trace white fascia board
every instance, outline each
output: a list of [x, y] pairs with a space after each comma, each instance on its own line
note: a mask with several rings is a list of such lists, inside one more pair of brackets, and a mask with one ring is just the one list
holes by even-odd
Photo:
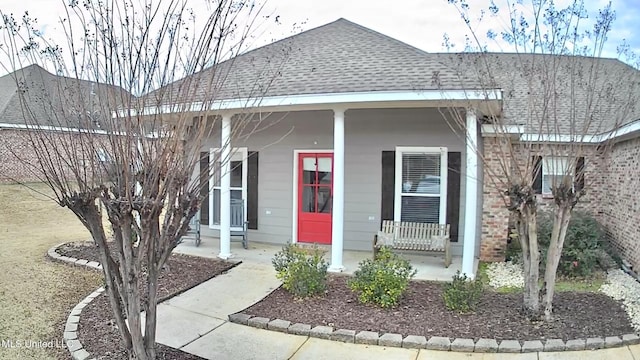
[[520, 125], [508, 125], [486, 124], [481, 125], [481, 134], [487, 137], [489, 136], [512, 135], [520, 135], [524, 133], [524, 126]]
[[600, 139], [599, 138], [600, 142], [617, 139], [618, 138], [635, 133], [640, 132], [640, 119], [636, 120], [636, 121], [626, 124], [611, 132], [599, 135]]
[[600, 143], [600, 135], [571, 135], [549, 134], [522, 134], [519, 139], [521, 142], [525, 142], [566, 143]]
[[[105, 130], [88, 129], [84, 129], [67, 127], [61, 127], [45, 125], [30, 125], [22, 124], [0, 123], [0, 129], [11, 129], [24, 130], [45, 131], [60, 132], [77, 133], [83, 133], [99, 135], [106, 135], [125, 136], [128, 134], [124, 132], [109, 132]], [[169, 137], [166, 135], [162, 135], [156, 132], [151, 132], [153, 133], [146, 134], [145, 137], [150, 138], [154, 138]]]
[[524, 133], [524, 126], [520, 125], [504, 125], [500, 126], [492, 124], [482, 124], [482, 135], [486, 137], [491, 137], [508, 135], [517, 136], [519, 141], [524, 142], [539, 142], [562, 143], [568, 143], [577, 142], [575, 143], [597, 144], [611, 140], [615, 140], [631, 134], [640, 133], [640, 120], [638, 120], [620, 127], [616, 130], [605, 133], [592, 135], [550, 134], [546, 134]]
[[[213, 101], [207, 108], [202, 102], [196, 102], [189, 104], [181, 104], [145, 107], [139, 115], [153, 115], [160, 113], [166, 114], [178, 111], [197, 112], [205, 110], [216, 111], [223, 111], [244, 110], [248, 108], [266, 108], [293, 106], [334, 105], [360, 103], [370, 103], [404, 101], [488, 101], [502, 100], [502, 93], [500, 89], [492, 89], [488, 90], [433, 90], [411, 91], [383, 91], [361, 92], [335, 93], [277, 96], [258, 98], [248, 98]], [[131, 109], [131, 116], [138, 115], [137, 111]]]
[[[109, 132], [104, 130], [86, 129], [75, 128], [44, 125], [34, 125], [20, 124], [0, 123], [0, 128], [11, 129], [31, 130], [52, 131], [62, 132], [89, 133], [104, 135], [110, 134]], [[121, 133], [112, 133], [118, 135], [124, 135]]]

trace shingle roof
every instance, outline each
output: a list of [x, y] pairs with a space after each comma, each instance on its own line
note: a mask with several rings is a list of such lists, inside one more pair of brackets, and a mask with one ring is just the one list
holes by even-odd
[[[109, 130], [110, 110], [121, 96], [129, 96], [127, 92], [120, 88], [113, 86], [51, 74], [43, 68], [37, 65], [29, 65], [10, 74], [0, 77], [0, 123], [11, 124], [26, 124], [31, 125]], [[88, 121], [88, 116], [81, 116], [78, 112], [90, 110], [94, 110], [93, 121]], [[93, 104], [88, 103], [93, 100]]]
[[575, 56], [546, 55], [526, 53], [522, 54], [508, 53], [447, 53], [443, 54], [427, 54], [430, 58], [435, 59], [469, 78], [476, 79], [472, 85], [481, 84], [482, 88], [502, 88], [502, 118], [505, 123], [523, 125], [528, 133], [591, 134], [600, 134], [634, 121], [640, 119], [640, 71], [616, 59]]
[[[240, 55], [147, 95], [146, 99], [162, 103], [183, 103], [268, 96], [402, 90], [477, 89], [503, 89], [504, 122], [522, 124], [528, 116], [531, 86], [540, 87], [540, 79], [523, 74], [528, 65], [535, 63], [558, 66], [558, 78], [567, 83], [570, 76], [578, 72], [584, 74], [594, 70], [601, 74], [598, 84], [602, 87], [599, 92], [605, 91], [607, 82], [621, 85], [610, 95], [619, 100], [626, 94], [640, 92], [639, 71], [617, 60], [542, 55], [497, 53], [470, 54], [428, 53], [389, 37], [344, 19], [339, 20], [298, 34]], [[573, 116], [574, 120], [562, 122], [555, 131], [566, 133], [584, 125], [574, 111], [588, 102], [589, 89], [579, 89], [576, 95], [569, 96], [568, 90], [558, 86], [559, 93], [556, 116], [561, 119]], [[588, 126], [588, 133], [600, 133], [640, 118], [640, 100], [629, 109], [624, 119], [607, 118], [607, 106], [602, 105], [597, 108], [606, 118], [595, 126]], [[194, 95], [178, 96], [180, 85], [192, 90], [194, 84], [200, 84]], [[530, 131], [538, 132], [537, 124], [528, 124]], [[543, 66], [538, 70], [545, 72], [549, 70]], [[214, 86], [207, 85], [213, 79]], [[487, 68], [493, 75], [488, 77]]]
[[[246, 98], [258, 95], [267, 96], [353, 92], [437, 89], [440, 85], [434, 82], [434, 72], [450, 88], [459, 88], [456, 74], [448, 71], [435, 59], [430, 58], [426, 52], [344, 19], [339, 20], [298, 34], [243, 54], [189, 77], [204, 83], [214, 77], [219, 85], [215, 94], [209, 94], [209, 99], [229, 99]], [[207, 98], [203, 91], [188, 100], [201, 101]], [[177, 89], [184, 81], [178, 81], [163, 90]], [[170, 97], [172, 102], [180, 102], [177, 95]], [[158, 91], [148, 95], [157, 96]]]
[[[245, 53], [186, 78], [168, 85], [145, 96], [146, 106], [151, 101], [177, 103], [272, 96], [356, 92], [499, 88], [503, 90], [504, 122], [529, 125], [527, 131], [538, 132], [540, 124], [528, 123], [531, 97], [530, 92], [542, 92], [540, 82], [549, 64], [557, 67], [560, 83], [566, 82], [572, 74], [599, 73], [598, 93], [605, 93], [608, 98], [619, 101], [626, 97], [640, 99], [640, 72], [618, 60], [523, 54], [491, 53], [476, 54], [428, 53], [382, 34], [343, 19], [335, 21]], [[554, 116], [561, 120], [555, 124], [554, 132], [569, 133], [584, 125], [578, 110], [585, 107], [589, 99], [589, 89], [580, 89], [573, 95], [568, 94], [569, 89], [557, 85], [558, 99]], [[30, 99], [37, 101], [45, 90], [49, 98], [58, 96], [65, 83], [78, 80], [56, 76], [37, 66], [29, 66], [16, 72], [30, 90]], [[14, 75], [0, 77], [0, 123], [24, 123]], [[589, 133], [600, 133], [640, 118], [640, 100], [631, 105], [623, 119], [612, 116], [612, 105], [605, 103], [599, 105], [596, 112], [603, 116], [603, 122], [597, 121], [587, 129]], [[97, 85], [99, 90], [118, 91], [125, 90], [80, 80], [73, 88], [90, 91]], [[543, 64], [537, 76], [524, 75], [525, 69], [534, 63]], [[194, 95], [179, 96], [177, 89], [182, 85], [191, 90], [198, 87]], [[48, 118], [45, 107], [30, 106], [39, 114], [40, 122]], [[95, 124], [78, 124], [77, 120], [69, 117], [67, 126], [91, 127]], [[212, 80], [215, 93], [206, 93]], [[487, 76], [487, 67], [493, 76]]]

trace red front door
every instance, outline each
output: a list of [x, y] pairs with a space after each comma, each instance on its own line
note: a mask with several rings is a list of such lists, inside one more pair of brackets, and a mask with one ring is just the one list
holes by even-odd
[[332, 220], [332, 203], [333, 179], [332, 175], [333, 167], [333, 153], [300, 153], [298, 160], [298, 241], [308, 243], [331, 244]]

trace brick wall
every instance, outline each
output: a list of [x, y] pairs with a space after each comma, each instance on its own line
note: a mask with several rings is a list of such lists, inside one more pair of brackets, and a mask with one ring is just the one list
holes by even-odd
[[482, 193], [483, 199], [480, 251], [480, 259], [484, 261], [499, 261], [504, 260], [504, 249], [506, 245], [509, 216], [509, 212], [506, 208], [503, 196], [504, 187], [499, 181], [498, 177], [504, 173], [503, 166], [511, 167], [511, 163], [503, 154], [508, 151], [508, 146], [507, 139], [501, 139], [494, 137], [488, 137], [483, 139], [483, 189]]
[[[17, 182], [38, 182], [43, 181], [42, 175], [38, 168], [38, 158], [36, 153], [33, 148], [33, 139], [30, 139], [28, 130], [8, 129], [0, 129], [0, 183]], [[85, 157], [79, 145], [81, 141], [87, 143], [87, 136], [98, 136], [98, 141], [106, 139], [104, 136], [94, 135], [82, 135], [75, 133], [61, 133], [47, 132], [43, 139], [48, 148], [52, 148], [54, 144], [59, 147], [61, 153], [66, 154], [69, 158], [73, 154], [73, 161], [82, 161], [82, 165], [89, 162], [83, 160], [83, 156], [96, 164], [96, 156]], [[55, 151], [48, 151], [52, 161], [55, 161]], [[65, 168], [65, 173], [67, 178], [71, 179], [69, 168]], [[95, 145], [100, 147], [107, 148], [106, 140], [103, 144]], [[87, 168], [88, 175], [92, 169]], [[101, 167], [92, 170], [100, 171]]]
[[[506, 187], [494, 178], [504, 174], [503, 167], [511, 168], [517, 164], [523, 166], [537, 150], [523, 145], [513, 144], [513, 151], [508, 150], [509, 146], [506, 139], [484, 138], [484, 175], [482, 227], [480, 250], [480, 259], [484, 261], [503, 261], [508, 236], [509, 212], [506, 208], [502, 193]], [[607, 163], [599, 152], [596, 146], [589, 145], [579, 149], [581, 155], [585, 157], [585, 187], [586, 193], [577, 204], [576, 209], [590, 212], [602, 220], [603, 207], [600, 205], [604, 199], [611, 196], [606, 193], [608, 186], [606, 178], [602, 176]], [[538, 195], [539, 211], [553, 210], [553, 198]], [[566, 155], [569, 151], [576, 152], [567, 147], [556, 146], [552, 147], [557, 156]], [[504, 159], [509, 157], [505, 154], [516, 156], [514, 160]]]
[[34, 169], [28, 164], [37, 164], [37, 159], [24, 130], [0, 129], [0, 182], [27, 182], [38, 181], [37, 177], [34, 173]]
[[609, 152], [606, 163], [605, 192], [603, 196], [601, 215], [602, 220], [608, 235], [623, 257], [632, 264], [636, 272], [640, 267], [640, 137], [618, 143]]

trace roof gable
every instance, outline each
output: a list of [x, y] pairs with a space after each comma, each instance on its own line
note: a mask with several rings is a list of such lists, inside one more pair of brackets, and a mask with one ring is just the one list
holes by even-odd
[[[159, 95], [159, 91], [176, 91], [182, 82], [196, 80], [203, 84], [214, 78], [215, 93], [206, 94], [209, 86], [201, 86], [200, 92], [187, 101], [194, 101], [247, 98], [253, 97], [328, 93], [438, 89], [438, 85], [434, 80], [434, 73], [438, 73], [439, 82], [457, 79], [455, 73], [448, 73], [436, 59], [428, 57], [426, 52], [394, 39], [344, 19], [339, 20], [298, 34], [240, 55], [168, 86], [148, 95]], [[173, 103], [182, 103], [178, 95], [174, 94], [169, 97]], [[170, 99], [161, 99], [165, 103]]]
[[[0, 123], [12, 124], [80, 128], [110, 129], [111, 109], [131, 96], [124, 89], [114, 86], [52, 74], [38, 65], [34, 64], [17, 70], [0, 78]], [[90, 117], [80, 113], [87, 112], [92, 109], [93, 113]]]

